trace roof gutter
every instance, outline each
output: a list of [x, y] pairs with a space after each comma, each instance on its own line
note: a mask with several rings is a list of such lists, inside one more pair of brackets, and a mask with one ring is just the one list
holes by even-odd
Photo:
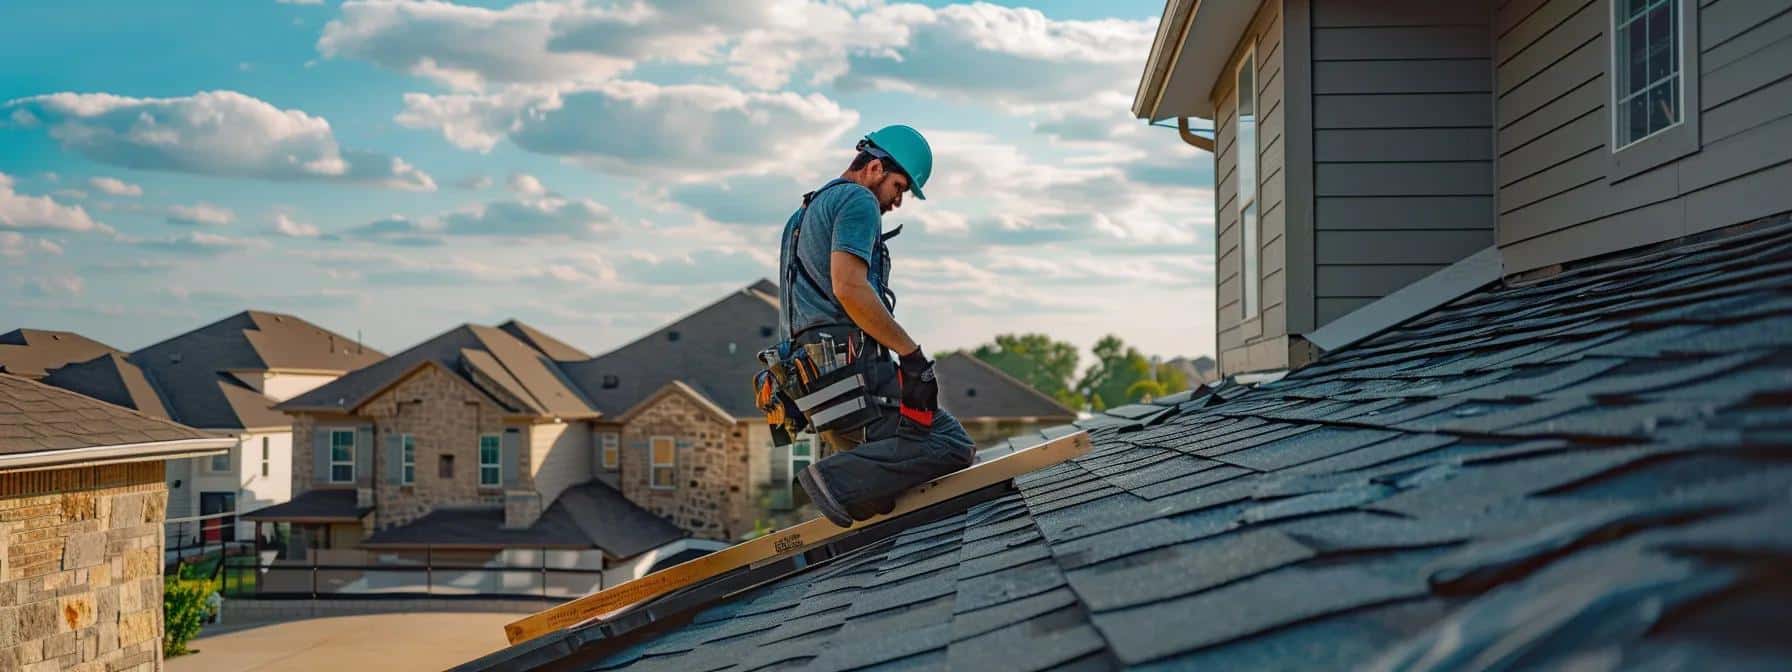
[[1199, 149], [1212, 153], [1215, 149], [1215, 139], [1197, 135], [1191, 131], [1187, 116], [1178, 116], [1177, 121], [1177, 127], [1179, 134], [1184, 142]]
[[84, 466], [89, 466], [163, 460], [220, 454], [228, 451], [236, 442], [234, 438], [220, 437], [117, 445], [0, 455], [0, 471], [29, 471]]

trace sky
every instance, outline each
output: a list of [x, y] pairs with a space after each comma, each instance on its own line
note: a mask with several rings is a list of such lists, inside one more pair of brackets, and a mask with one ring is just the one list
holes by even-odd
[[0, 328], [68, 329], [131, 350], [248, 308], [288, 312], [393, 353], [460, 324], [522, 319], [592, 353], [607, 351], [775, 271], [778, 233], [803, 194], [843, 171], [858, 137], [889, 123], [906, 123], [926, 133], [937, 155], [926, 201], [908, 200], [883, 223], [905, 231], [891, 243], [898, 318], [929, 351], [974, 347], [1001, 332], [1044, 332], [1086, 348], [1107, 332], [1163, 357], [1213, 353], [1212, 161], [1167, 130], [1130, 118], [1129, 105], [1162, 8], [1161, 0], [905, 3], [876, 0], [539, 0], [535, 1], [68, 0], [0, 5], [0, 61], [29, 66], [0, 68]]

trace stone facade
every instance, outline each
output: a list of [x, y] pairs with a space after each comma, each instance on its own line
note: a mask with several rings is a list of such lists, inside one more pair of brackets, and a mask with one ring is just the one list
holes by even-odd
[[0, 474], [0, 600], [0, 670], [157, 670], [161, 663], [163, 523], [167, 498], [162, 461]]
[[[505, 411], [455, 375], [436, 367], [425, 367], [362, 406], [357, 416], [298, 413], [294, 423], [294, 492], [339, 486], [320, 481], [314, 473], [315, 433], [323, 429], [373, 424], [373, 473], [357, 473], [357, 485], [373, 488], [375, 511], [371, 517], [374, 530], [410, 523], [442, 505], [505, 504], [505, 488], [479, 486], [479, 437], [483, 434], [502, 434], [507, 427], [522, 431], [522, 450], [528, 451], [527, 424], [505, 424]], [[411, 434], [414, 444], [414, 479], [411, 485], [396, 484], [387, 477], [386, 436]], [[517, 473], [511, 490], [532, 490], [535, 482], [532, 473]], [[443, 455], [452, 455], [452, 474], [445, 479], [441, 474]], [[525, 454], [523, 464], [531, 463]]]
[[[624, 497], [702, 538], [732, 541], [754, 528], [757, 499], [749, 477], [748, 423], [721, 419], [685, 394], [667, 394], [634, 412], [622, 428], [621, 480]], [[672, 488], [651, 488], [651, 439], [655, 436], [672, 436], [676, 447], [676, 477]]]

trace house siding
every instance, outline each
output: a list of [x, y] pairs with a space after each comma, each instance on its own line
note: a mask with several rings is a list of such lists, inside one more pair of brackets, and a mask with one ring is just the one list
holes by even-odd
[[[1313, 174], [1312, 301], [1313, 329], [1325, 324], [1493, 243], [1492, 65], [1489, 56], [1491, 2], [1435, 2], [1364, 0], [1290, 1], [1310, 8], [1312, 142]], [[1290, 45], [1302, 38], [1290, 20]], [[1296, 184], [1295, 199], [1307, 192]]]
[[1521, 272], [1704, 231], [1792, 209], [1792, 152], [1792, 59], [1792, 0], [1686, 2], [1691, 40], [1687, 71], [1698, 73], [1695, 124], [1699, 151], [1629, 176], [1615, 172], [1611, 154], [1609, 0], [1515, 0], [1500, 7], [1495, 17], [1498, 96], [1498, 238], [1508, 273]]
[[[374, 529], [382, 529], [411, 522], [444, 505], [502, 504], [504, 489], [527, 490], [536, 487], [533, 473], [510, 475], [513, 465], [505, 464], [504, 482], [513, 486], [483, 487], [479, 485], [478, 439], [482, 434], [502, 434], [507, 429], [527, 429], [506, 424], [504, 410], [477, 393], [452, 374], [435, 367], [427, 367], [364, 404], [361, 410], [377, 427], [375, 449], [380, 463], [373, 473], [356, 475], [362, 483], [372, 482], [375, 489]], [[387, 436], [412, 434], [415, 442], [415, 483], [406, 487], [392, 478], [385, 450]], [[454, 455], [452, 478], [439, 478], [438, 461], [443, 454]], [[295, 464], [309, 464], [312, 460], [296, 460]]]
[[[725, 421], [682, 394], [668, 394], [632, 414], [622, 430], [622, 493], [631, 501], [703, 539], [732, 540], [753, 528], [756, 490], [750, 481], [749, 433], [745, 422]], [[662, 489], [650, 488], [651, 470], [650, 453], [651, 437], [672, 436], [676, 449], [674, 487]]]
[[[1222, 369], [1228, 372], [1246, 370], [1247, 352], [1251, 345], [1288, 334], [1286, 259], [1287, 208], [1283, 207], [1287, 188], [1287, 148], [1283, 138], [1288, 116], [1284, 102], [1285, 94], [1282, 1], [1273, 0], [1263, 3], [1236, 47], [1211, 94], [1216, 106], [1215, 139], [1217, 268], [1216, 307], [1217, 344]], [[1237, 99], [1236, 69], [1254, 45], [1256, 49], [1258, 100], [1258, 197], [1260, 298], [1258, 315], [1247, 320], [1244, 315], [1240, 216], [1238, 205], [1236, 122]], [[1285, 356], [1278, 365], [1286, 366]]]
[[564, 422], [551, 424], [537, 424], [530, 427], [528, 463], [544, 510], [567, 488], [592, 479], [592, 466], [594, 438], [589, 422]]

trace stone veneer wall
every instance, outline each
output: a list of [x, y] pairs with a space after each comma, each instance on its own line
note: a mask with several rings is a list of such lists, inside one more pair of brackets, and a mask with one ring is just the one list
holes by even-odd
[[163, 523], [167, 498], [162, 461], [0, 474], [0, 580], [0, 670], [156, 670], [161, 666]]
[[[405, 380], [363, 406], [361, 411], [376, 422], [376, 462], [383, 463], [375, 476], [377, 509], [374, 514], [376, 530], [404, 524], [421, 517], [437, 506], [502, 502], [504, 487], [481, 488], [478, 483], [478, 442], [480, 434], [503, 434], [505, 411], [449, 373], [431, 366]], [[386, 435], [410, 433], [415, 441], [415, 480], [411, 486], [392, 485], [384, 469]], [[439, 478], [438, 461], [442, 454], [453, 454], [454, 470], [451, 479]], [[533, 490], [535, 481], [529, 473], [518, 474], [514, 490]], [[528, 451], [528, 427], [520, 425], [522, 449]], [[525, 454], [522, 463], [531, 463]]]
[[[683, 394], [669, 394], [635, 415], [622, 429], [622, 494], [639, 505], [701, 538], [732, 541], [753, 528], [755, 506], [754, 489], [749, 481], [748, 431], [745, 423], [720, 420]], [[675, 488], [651, 489], [650, 439], [654, 436], [672, 436], [678, 444]]]

